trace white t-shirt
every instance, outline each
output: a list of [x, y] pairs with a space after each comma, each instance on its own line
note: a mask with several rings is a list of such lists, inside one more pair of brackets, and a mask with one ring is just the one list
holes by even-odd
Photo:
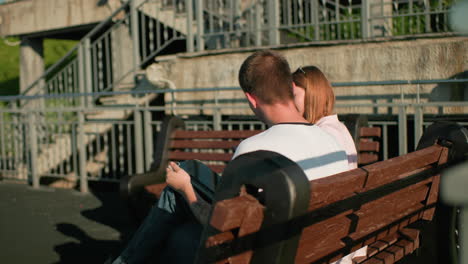
[[336, 114], [335, 115], [331, 115], [323, 117], [316, 122], [315, 124], [334, 137], [343, 147], [347, 154], [348, 161], [349, 165], [349, 169], [357, 168], [357, 152], [356, 147], [351, 135], [348, 130], [344, 124], [340, 122]]
[[348, 170], [348, 163], [346, 154], [342, 146], [330, 135], [317, 126], [309, 123], [282, 123], [273, 126], [261, 133], [244, 140], [241, 143], [237, 148], [232, 159], [242, 154], [259, 150], [266, 150], [276, 152], [290, 159], [298, 164], [304, 171], [309, 180], [317, 179]]

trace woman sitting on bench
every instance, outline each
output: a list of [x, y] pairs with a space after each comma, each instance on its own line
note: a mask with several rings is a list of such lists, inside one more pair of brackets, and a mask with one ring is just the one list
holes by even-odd
[[[322, 72], [316, 66], [307, 66], [305, 67], [299, 67], [293, 74], [295, 103], [299, 111], [305, 119], [321, 128], [334, 137], [342, 146], [346, 152], [348, 160], [349, 170], [357, 168], [357, 151], [353, 140], [346, 126], [338, 120], [337, 114], [333, 114], [335, 100], [335, 96], [331, 84]], [[367, 251], [367, 247], [363, 247], [335, 262], [337, 264], [351, 264], [354, 257], [365, 256]]]
[[346, 126], [338, 120], [337, 114], [333, 114], [335, 102], [335, 96], [331, 84], [320, 69], [314, 66], [308, 66], [304, 67], [300, 67], [292, 74], [293, 80], [295, 84], [294, 89], [294, 93], [295, 103], [299, 111], [307, 121], [316, 125], [324, 130], [335, 138], [342, 146], [345, 150], [347, 155], [349, 165], [349, 169], [357, 168], [357, 151], [353, 140]]

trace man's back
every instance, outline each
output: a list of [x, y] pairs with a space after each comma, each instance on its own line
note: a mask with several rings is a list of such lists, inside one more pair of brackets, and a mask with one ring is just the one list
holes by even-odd
[[348, 170], [348, 164], [346, 154], [344, 150], [336, 141], [333, 137], [325, 132], [317, 126], [307, 123], [285, 123], [274, 125], [264, 132], [247, 139], [242, 142], [235, 151], [234, 158], [242, 154], [258, 150], [267, 150], [276, 152], [296, 162], [305, 172], [309, 180], [325, 177], [344, 171]]

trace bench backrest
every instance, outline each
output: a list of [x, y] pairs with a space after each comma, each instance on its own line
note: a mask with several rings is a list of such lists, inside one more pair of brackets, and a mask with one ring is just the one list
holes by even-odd
[[[197, 263], [326, 263], [337, 259], [366, 245], [372, 245], [368, 254], [392, 259], [392, 263], [419, 246], [418, 234], [416, 230], [406, 228], [409, 224], [422, 220], [431, 220], [434, 214], [438, 193], [440, 177], [438, 172], [448, 164], [449, 151], [453, 149], [450, 142], [443, 140], [433, 145], [405, 155], [306, 183], [297, 178], [306, 176], [297, 171], [292, 172], [294, 165], [287, 159], [277, 154], [261, 151], [241, 156], [230, 162], [224, 173], [215, 195], [216, 204], [211, 215], [210, 225], [205, 228], [198, 256]], [[261, 193], [239, 194], [242, 186], [246, 186], [250, 189], [264, 189]], [[283, 178], [292, 177], [288, 181]], [[379, 252], [383, 247], [387, 250]]]
[[[171, 131], [166, 134], [163, 132], [161, 137], [158, 137], [158, 143], [164, 149], [159, 152], [166, 151], [167, 158], [172, 161], [195, 160], [193, 159], [202, 161], [212, 169], [218, 173], [222, 172], [234, 153], [235, 148], [239, 145], [242, 140], [262, 132], [262, 130], [251, 130], [229, 131], [224, 130], [218, 131], [193, 131], [185, 130], [185, 125], [180, 125], [176, 127], [172, 126]], [[369, 164], [379, 160], [378, 153], [380, 149], [380, 143], [378, 140], [381, 136], [381, 131], [380, 127], [368, 127], [366, 115], [350, 115], [345, 118], [345, 123], [353, 137], [358, 153], [358, 163], [360, 166]], [[162, 141], [167, 141], [167, 144], [161, 144]], [[173, 119], [178, 117], [171, 117]]]
[[169, 160], [174, 161], [195, 160], [199, 160], [205, 163], [215, 172], [220, 173], [223, 171], [226, 165], [232, 158], [235, 149], [243, 139], [250, 137], [261, 132], [261, 130], [225, 131], [197, 131], [177, 130], [172, 133], [168, 150], [169, 154]]

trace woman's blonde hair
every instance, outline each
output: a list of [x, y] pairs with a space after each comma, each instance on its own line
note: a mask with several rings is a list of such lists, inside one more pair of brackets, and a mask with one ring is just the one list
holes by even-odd
[[304, 106], [304, 118], [312, 123], [316, 123], [321, 118], [332, 114], [333, 112], [335, 101], [335, 96], [331, 84], [319, 68], [313, 66], [308, 66], [304, 67], [300, 67], [292, 74], [294, 83], [299, 86], [305, 89]]

